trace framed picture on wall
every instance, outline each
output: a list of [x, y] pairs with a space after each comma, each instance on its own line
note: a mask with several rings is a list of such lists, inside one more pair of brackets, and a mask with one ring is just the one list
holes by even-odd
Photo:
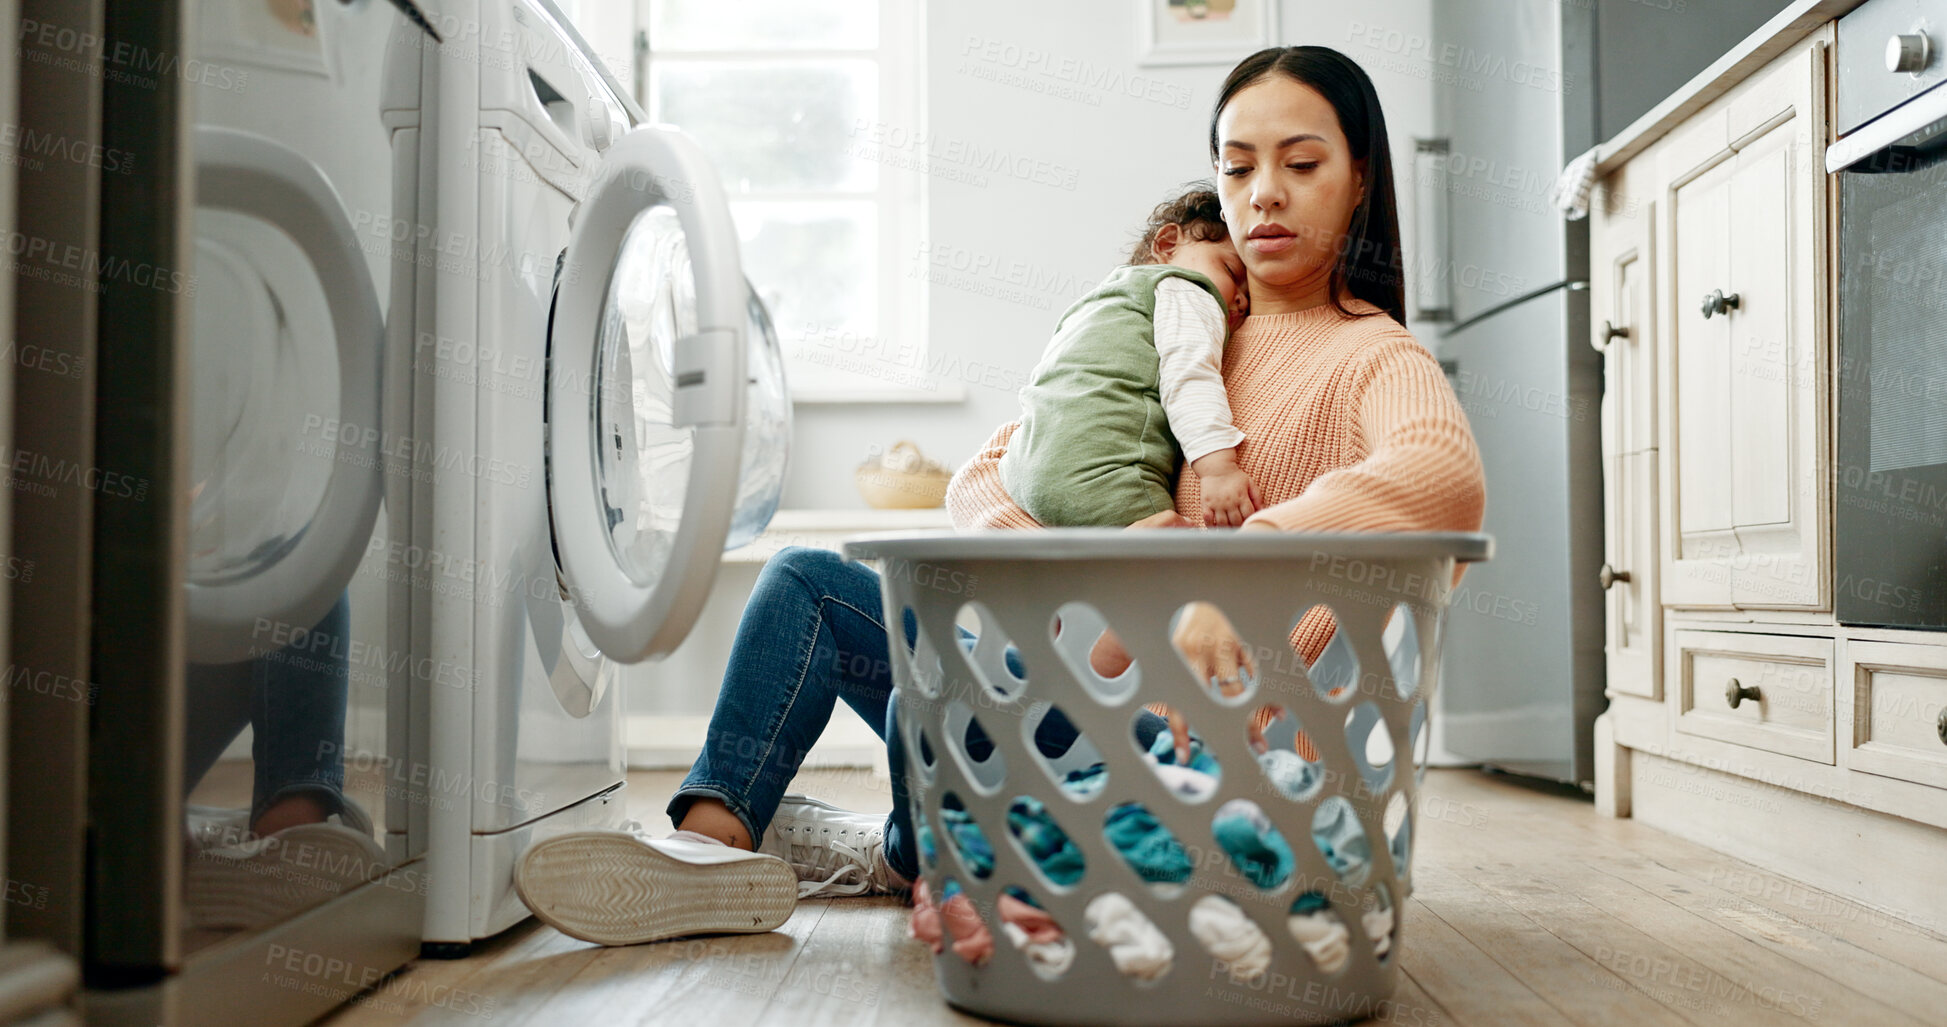
[[1138, 63], [1142, 65], [1229, 65], [1255, 51], [1275, 44], [1277, 0], [1135, 0], [1140, 12], [1138, 20]]

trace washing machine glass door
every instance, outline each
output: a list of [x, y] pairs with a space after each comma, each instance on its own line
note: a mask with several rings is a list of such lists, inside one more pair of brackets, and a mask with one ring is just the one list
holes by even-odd
[[378, 420], [384, 327], [376, 290], [351, 222], [321, 169], [284, 144], [249, 132], [206, 126], [197, 129], [197, 290], [193, 377], [190, 530], [186, 591], [188, 656], [196, 664], [230, 664], [278, 647], [269, 640], [320, 622], [348, 584], [372, 534], [384, 482]]
[[658, 126], [635, 129], [612, 145], [578, 211], [559, 278], [548, 363], [549, 500], [561, 568], [589, 639], [609, 656], [628, 663], [670, 653], [695, 622], [733, 528], [745, 542], [768, 520], [781, 482], [789, 413], [780, 420], [758, 381], [772, 379], [781, 402], [781, 381], [767, 365], [776, 343], [741, 274], [735, 229], [717, 177], [695, 144], [673, 129]]

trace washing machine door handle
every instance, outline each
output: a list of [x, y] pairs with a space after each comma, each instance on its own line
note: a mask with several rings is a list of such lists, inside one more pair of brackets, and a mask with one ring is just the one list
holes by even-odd
[[[605, 655], [625, 663], [663, 656], [674, 650], [694, 624], [713, 582], [736, 507], [747, 403], [747, 324], [750, 295], [741, 270], [738, 237], [719, 178], [698, 146], [673, 127], [634, 128], [609, 147], [577, 212], [559, 280], [548, 345], [548, 493], [558, 559], [587, 636]], [[618, 327], [620, 296], [630, 286], [616, 278], [639, 218], [654, 212], [679, 224], [694, 294], [694, 318], [673, 318], [664, 328], [669, 351], [631, 354], [629, 342], [607, 353], [601, 341]], [[659, 424], [682, 439], [645, 453], [634, 436], [638, 406], [654, 405]], [[651, 510], [647, 489], [673, 497], [674, 483], [641, 479], [660, 467], [685, 476], [674, 528], [665, 523], [676, 502]], [[651, 553], [628, 567], [620, 551], [634, 547]], [[679, 261], [666, 268], [673, 279], [682, 271]], [[674, 449], [688, 459], [663, 460]]]
[[354, 228], [335, 189], [318, 166], [283, 143], [245, 131], [200, 125], [195, 132], [197, 205], [204, 209], [235, 212], [277, 227], [294, 242], [311, 265], [329, 305], [335, 339], [339, 384], [338, 431], [331, 440], [335, 457], [311, 520], [284, 550], [247, 575], [208, 582], [186, 581], [186, 643], [189, 660], [200, 663], [232, 663], [278, 649], [296, 633], [310, 630], [328, 613], [355, 573], [371, 538], [383, 492], [385, 466], [379, 428], [385, 325], [377, 291]]

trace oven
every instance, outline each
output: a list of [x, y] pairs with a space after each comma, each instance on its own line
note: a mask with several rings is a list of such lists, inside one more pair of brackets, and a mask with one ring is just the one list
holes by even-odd
[[1874, 0], [1839, 21], [1836, 121], [1841, 138], [1826, 150], [1826, 169], [1837, 173], [1840, 202], [1838, 228], [1837, 434], [1831, 484], [1836, 502], [1834, 563], [1835, 613], [1842, 624], [1947, 630], [1947, 87], [1947, 0]]

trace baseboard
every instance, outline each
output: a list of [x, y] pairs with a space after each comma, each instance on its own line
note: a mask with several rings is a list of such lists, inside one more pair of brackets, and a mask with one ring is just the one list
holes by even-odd
[[1947, 831], [1882, 813], [1637, 751], [1628, 758], [1630, 813], [1636, 820], [1920, 928], [1939, 934], [1947, 927], [1947, 880], [1940, 876], [1940, 854], [1947, 849]]

